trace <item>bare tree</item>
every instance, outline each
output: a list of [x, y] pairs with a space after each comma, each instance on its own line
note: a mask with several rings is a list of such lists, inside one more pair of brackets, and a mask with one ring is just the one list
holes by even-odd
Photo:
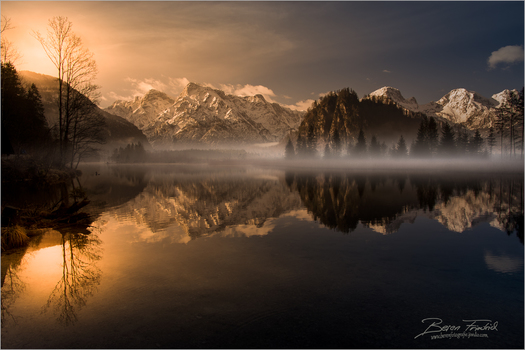
[[95, 146], [98, 144], [103, 144], [105, 140], [104, 136], [105, 120], [101, 115], [97, 113], [95, 104], [94, 104], [82, 94], [75, 92], [72, 99], [71, 112], [75, 114], [70, 127], [70, 142], [71, 146], [70, 153], [70, 168], [78, 167], [79, 162], [84, 158], [97, 153]]
[[45, 37], [38, 32], [34, 32], [34, 36], [41, 44], [49, 58], [57, 69], [58, 77], [58, 108], [59, 112], [58, 133], [61, 158], [64, 164], [69, 163], [72, 168], [76, 158], [78, 163], [85, 150], [87, 144], [98, 143], [102, 142], [101, 137], [103, 126], [103, 118], [98, 115], [95, 105], [99, 96], [98, 91], [99, 87], [93, 83], [97, 73], [97, 69], [93, 54], [88, 49], [84, 47], [81, 38], [72, 31], [72, 24], [67, 18], [58, 16], [49, 20], [47, 35]]
[[22, 57], [20, 53], [15, 49], [13, 44], [5, 37], [5, 33], [7, 30], [14, 29], [11, 22], [11, 19], [3, 15], [1, 17], [0, 35], [1, 33], [1, 42], [0, 46], [1, 48], [1, 52], [0, 56], [2, 64], [10, 63], [14, 66]]

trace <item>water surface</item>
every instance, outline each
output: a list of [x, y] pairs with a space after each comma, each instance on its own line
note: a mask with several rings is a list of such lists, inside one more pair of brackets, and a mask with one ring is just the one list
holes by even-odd
[[[2, 255], [2, 348], [436, 348], [524, 348], [523, 339], [523, 174], [396, 174], [290, 171], [250, 168], [157, 165], [131, 166], [84, 165], [81, 183], [92, 201], [87, 208], [96, 218], [88, 235], [52, 230], [34, 240], [28, 248]], [[476, 325], [492, 325], [492, 329], [467, 330], [466, 320], [478, 320]], [[460, 330], [433, 332], [440, 318], [443, 325], [453, 325]]]

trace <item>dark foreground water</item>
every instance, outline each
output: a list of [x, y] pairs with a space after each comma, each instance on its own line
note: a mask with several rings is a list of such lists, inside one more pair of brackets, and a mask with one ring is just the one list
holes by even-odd
[[2, 255], [2, 348], [524, 348], [523, 174], [388, 174], [301, 172], [254, 169], [162, 166], [85, 166], [81, 183], [93, 202], [86, 208], [97, 217], [88, 235], [50, 230], [32, 242], [29, 248]]

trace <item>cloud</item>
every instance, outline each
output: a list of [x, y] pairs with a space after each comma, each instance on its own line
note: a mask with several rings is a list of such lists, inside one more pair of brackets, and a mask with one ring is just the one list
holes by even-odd
[[498, 64], [503, 63], [510, 64], [520, 62], [524, 60], [524, 53], [522, 45], [511, 45], [503, 47], [496, 51], [492, 52], [488, 60], [489, 69], [494, 69]]
[[260, 85], [255, 86], [248, 84], [243, 85], [239, 84], [235, 85], [229, 84], [220, 84], [220, 89], [224, 91], [227, 94], [235, 95], [240, 96], [253, 96], [259, 94], [263, 96], [268, 102], [274, 103], [273, 97], [277, 95], [270, 89], [264, 86]]
[[381, 72], [386, 73], [391, 73], [391, 71], [385, 69]]
[[283, 107], [286, 107], [293, 110], [301, 111], [305, 111], [312, 106], [312, 105], [314, 101], [313, 99], [308, 99], [306, 100], [300, 101], [296, 103], [293, 105], [286, 105], [282, 104]]
[[169, 85], [171, 89], [179, 93], [191, 82], [185, 77], [181, 77], [183, 78], [169, 78]]
[[126, 82], [130, 82], [132, 86], [131, 93], [132, 91], [132, 96], [141, 96], [145, 94], [152, 89], [158, 90], [164, 92], [169, 88], [164, 82], [152, 78], [148, 78], [141, 80], [130, 78], [129, 77], [125, 79]]
[[[141, 79], [136, 79], [128, 77], [124, 80], [132, 85], [124, 91], [130, 93], [126, 95], [117, 93], [113, 91], [109, 92], [104, 100], [123, 100], [127, 101], [132, 100], [136, 97], [141, 97], [152, 89], [154, 89], [176, 97], [191, 81], [185, 77], [177, 78], [163, 77], [163, 81], [151, 78]], [[221, 90], [230, 95], [243, 96], [254, 96], [259, 94], [263, 96], [265, 100], [271, 103], [279, 103], [273, 99], [277, 97], [272, 89], [261, 85], [241, 84], [219, 84], [219, 87], [209, 83], [199, 83], [198, 84], [203, 86]], [[299, 111], [304, 111], [311, 107], [314, 99], [307, 99], [290, 105], [280, 104], [285, 107]], [[289, 96], [283, 95], [284, 99], [292, 99]], [[319, 94], [321, 97], [328, 93]]]
[[133, 100], [136, 96], [141, 97], [152, 89], [160, 91], [172, 96], [177, 96], [190, 81], [186, 77], [178, 78], [165, 77], [161, 80], [152, 78], [138, 79], [127, 77], [124, 81], [130, 84], [130, 87], [123, 89], [123, 92], [117, 93], [113, 91], [109, 92], [105, 98], [103, 95], [102, 99], [106, 101], [109, 99], [114, 100], [126, 100], [124, 101]]
[[107, 93], [108, 98], [104, 101], [109, 101], [107, 100], [113, 101], [120, 100], [124, 101], [133, 100], [134, 96], [132, 95], [121, 95], [113, 91], [109, 91], [111, 92]]

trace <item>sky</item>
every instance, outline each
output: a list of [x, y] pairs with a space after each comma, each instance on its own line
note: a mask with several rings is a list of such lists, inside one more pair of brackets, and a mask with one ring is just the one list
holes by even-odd
[[56, 76], [57, 71], [32, 33], [39, 32], [46, 35], [49, 18], [65, 15], [73, 24], [73, 30], [94, 55], [98, 68], [96, 83], [101, 86], [101, 107], [106, 107], [118, 99], [129, 100], [155, 88], [175, 98], [189, 81], [221, 89], [228, 93], [240, 95], [262, 94], [267, 100], [297, 109], [305, 109], [327, 92], [350, 87], [361, 97], [384, 86], [391, 86], [399, 89], [405, 98], [415, 97], [420, 104], [438, 100], [452, 89], [464, 88], [488, 97], [505, 89], [521, 89], [524, 84], [524, 1], [444, 2], [341, 2], [226, 2], [210, 1], [179, 2], [77, 1], [47, 2], [1, 1], [1, 14], [10, 20], [14, 28], [2, 33], [22, 56], [15, 68]]

